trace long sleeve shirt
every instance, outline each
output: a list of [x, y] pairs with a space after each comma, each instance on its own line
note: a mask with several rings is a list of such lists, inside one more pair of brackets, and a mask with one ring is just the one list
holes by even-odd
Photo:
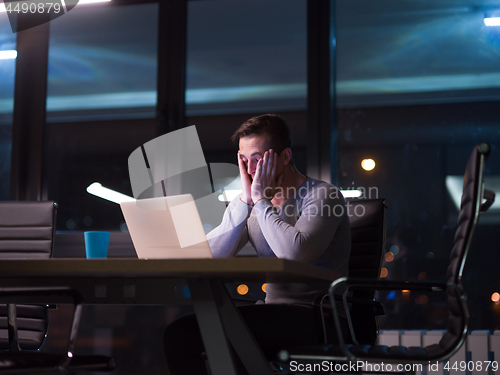
[[[214, 257], [233, 257], [249, 241], [260, 257], [275, 257], [303, 262], [338, 271], [343, 275], [347, 275], [350, 246], [350, 226], [344, 198], [338, 188], [325, 182], [308, 177], [280, 208], [276, 209], [268, 199], [261, 199], [253, 207], [245, 204], [238, 196], [230, 203], [224, 214], [221, 224], [206, 236]], [[326, 294], [330, 283], [306, 284], [282, 284], [274, 283], [267, 286], [266, 303], [281, 303], [310, 304], [318, 294]]]

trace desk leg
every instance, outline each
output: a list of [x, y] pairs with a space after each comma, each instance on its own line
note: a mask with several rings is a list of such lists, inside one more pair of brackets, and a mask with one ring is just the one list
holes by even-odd
[[235, 374], [234, 365], [226, 335], [231, 342], [250, 375], [272, 375], [270, 366], [249, 330], [222, 283], [218, 282], [200, 279], [188, 280], [188, 282], [197, 318], [213, 375], [230, 375]]
[[236, 307], [233, 301], [223, 283], [214, 283], [213, 287], [218, 290], [222, 301], [219, 308], [227, 336], [238, 354], [249, 374], [254, 375], [272, 375], [273, 373], [269, 364], [246, 324], [239, 311]]
[[207, 355], [209, 360], [211, 371], [213, 375], [236, 375], [236, 372], [228, 341], [227, 341], [218, 306], [220, 298], [217, 298], [210, 284], [210, 280], [196, 279], [187, 279], [196, 316]]

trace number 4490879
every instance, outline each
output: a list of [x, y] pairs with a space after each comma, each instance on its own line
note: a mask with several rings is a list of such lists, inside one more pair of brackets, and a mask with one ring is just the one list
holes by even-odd
[[472, 371], [487, 371], [491, 368], [494, 372], [498, 371], [499, 366], [497, 361], [457, 361], [450, 363], [450, 360], [444, 363], [444, 370], [467, 371], [465, 370]]
[[26, 1], [24, 2], [13, 2], [5, 3], [5, 8], [8, 13], [50, 13], [51, 11], [58, 14], [61, 10], [61, 3], [43, 2], [30, 2]]

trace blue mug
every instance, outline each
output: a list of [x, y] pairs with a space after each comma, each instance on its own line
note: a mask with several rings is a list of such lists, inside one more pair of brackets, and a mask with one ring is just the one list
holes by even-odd
[[92, 231], [84, 232], [85, 247], [86, 251], [86, 255], [87, 259], [100, 258], [106, 258], [107, 256], [109, 242], [110, 236], [110, 232]]

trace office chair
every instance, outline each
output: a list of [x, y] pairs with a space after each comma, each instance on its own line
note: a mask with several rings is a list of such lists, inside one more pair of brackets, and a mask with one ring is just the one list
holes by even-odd
[[[65, 369], [84, 369], [109, 370], [115, 367], [113, 358], [101, 356], [87, 356], [83, 357], [73, 356], [73, 351], [81, 310], [81, 297], [74, 291], [67, 288], [22, 287], [0, 287], [0, 314], [0, 374], [40, 373], [42, 371], [61, 371]], [[57, 203], [50, 201], [0, 201], [0, 259], [6, 260], [19, 259], [47, 259], [53, 257]], [[60, 302], [75, 304], [75, 308], [67, 352], [62, 355], [39, 352], [46, 339], [48, 331], [48, 309], [50, 304]]]
[[[361, 199], [347, 201], [347, 208], [349, 215], [351, 231], [351, 251], [349, 259], [349, 277], [362, 277], [378, 281], [380, 274], [382, 261], [385, 255], [386, 233], [386, 212], [389, 205], [385, 199]], [[350, 306], [351, 323], [349, 327], [351, 336], [347, 341], [352, 342], [357, 339], [359, 343], [374, 345], [378, 338], [378, 329], [377, 316], [385, 315], [385, 310], [382, 304], [375, 300], [375, 290], [354, 290], [352, 294], [346, 298]], [[326, 343], [324, 307], [324, 303], [330, 300], [329, 295], [318, 297], [315, 302], [315, 308], [320, 314], [324, 337]], [[334, 299], [339, 300], [340, 296], [336, 295]]]
[[[0, 203], [0, 259], [47, 259], [52, 257], [54, 247], [55, 223], [57, 208], [57, 203], [50, 201], [6, 201]], [[48, 327], [48, 310], [46, 306], [34, 305], [24, 305], [5, 304], [0, 306], [0, 350], [9, 350], [13, 351], [24, 350], [37, 350], [41, 348], [46, 338]], [[9, 340], [9, 327], [8, 316], [16, 316], [17, 330], [13, 330]]]
[[[485, 211], [494, 203], [495, 193], [484, 189], [484, 168], [490, 152], [490, 147], [488, 143], [482, 142], [476, 145], [472, 152], [465, 171], [461, 207], [458, 219], [458, 225], [450, 258], [446, 282], [412, 282], [385, 280], [374, 281], [369, 279], [357, 278], [342, 278], [333, 282], [330, 288], [331, 296], [339, 286], [346, 286], [348, 290], [354, 288], [377, 290], [383, 289], [390, 290], [398, 289], [405, 290], [424, 290], [429, 292], [440, 291], [446, 292], [449, 315], [447, 331], [438, 344], [422, 347], [389, 346], [353, 344], [347, 344], [341, 334], [338, 335], [339, 345], [317, 345], [280, 351], [280, 361], [299, 360], [321, 361], [325, 360], [336, 361], [357, 361], [409, 363], [428, 363], [428, 361], [442, 361], [453, 355], [461, 346], [466, 338], [468, 327], [468, 311], [466, 303], [466, 296], [462, 286], [462, 274], [468, 252], [471, 246], [473, 237], [480, 213]], [[334, 321], [340, 334], [336, 305], [332, 304], [334, 312]], [[345, 301], [347, 291], [344, 294], [344, 304], [347, 314], [348, 312]]]

